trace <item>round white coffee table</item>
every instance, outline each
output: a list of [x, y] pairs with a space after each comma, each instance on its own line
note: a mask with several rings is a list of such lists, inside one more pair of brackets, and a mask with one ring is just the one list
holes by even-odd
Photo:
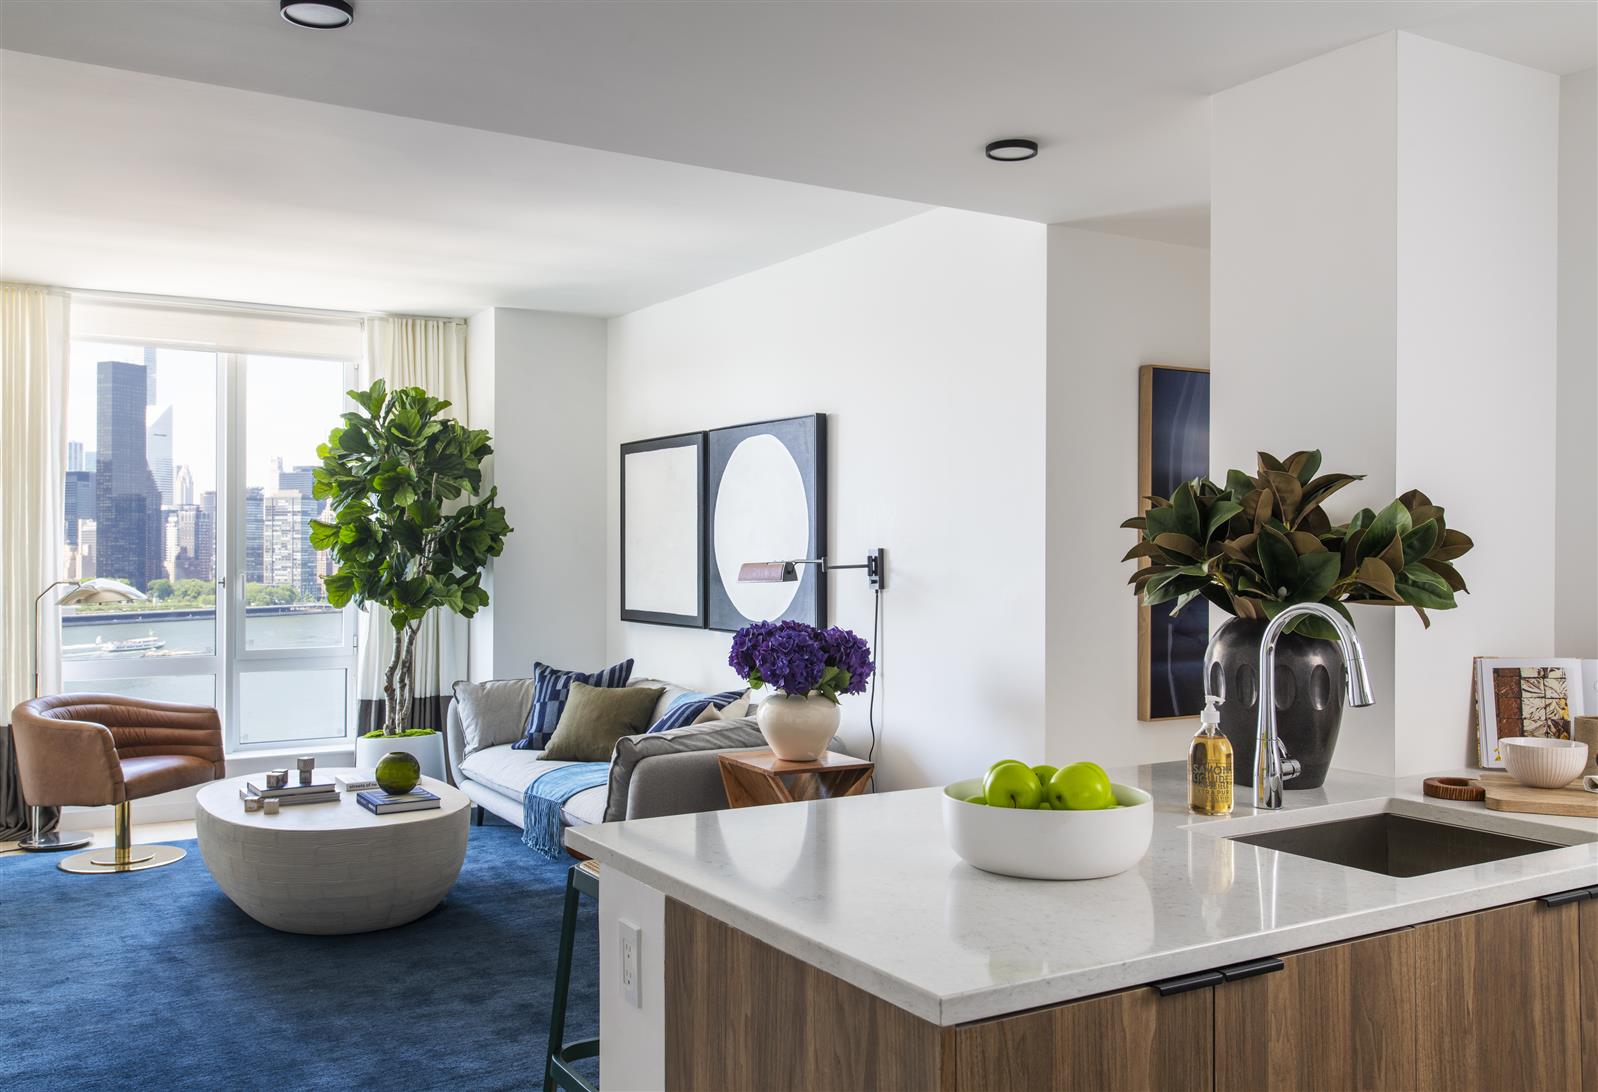
[[[465, 860], [470, 799], [446, 783], [424, 776], [420, 784], [441, 798], [439, 809], [383, 815], [370, 814], [358, 804], [354, 793], [341, 793], [337, 802], [283, 806], [277, 814], [245, 811], [239, 794], [249, 780], [262, 785], [265, 774], [253, 774], [208, 784], [198, 792], [196, 815], [200, 852], [215, 882], [233, 902], [258, 922], [281, 931], [309, 934], [346, 934], [384, 929], [410, 922], [436, 907], [453, 884]], [[358, 771], [342, 768], [317, 768], [317, 781]]]

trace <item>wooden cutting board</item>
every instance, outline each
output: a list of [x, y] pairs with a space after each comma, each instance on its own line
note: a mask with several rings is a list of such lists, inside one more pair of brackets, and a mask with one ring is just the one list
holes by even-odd
[[1598, 795], [1581, 789], [1579, 780], [1570, 787], [1556, 789], [1533, 788], [1522, 785], [1506, 772], [1493, 770], [1484, 770], [1477, 777], [1486, 792], [1485, 804], [1488, 809], [1500, 811], [1560, 815], [1598, 818]]

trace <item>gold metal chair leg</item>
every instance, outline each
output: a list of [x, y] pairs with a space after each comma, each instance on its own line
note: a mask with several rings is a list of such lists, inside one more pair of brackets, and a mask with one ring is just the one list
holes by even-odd
[[125, 801], [114, 805], [114, 845], [110, 850], [102, 849], [76, 854], [61, 861], [58, 866], [63, 871], [80, 874], [95, 874], [138, 871], [165, 866], [182, 859], [187, 854], [183, 848], [164, 845], [136, 846], [132, 844], [131, 825], [131, 802]]

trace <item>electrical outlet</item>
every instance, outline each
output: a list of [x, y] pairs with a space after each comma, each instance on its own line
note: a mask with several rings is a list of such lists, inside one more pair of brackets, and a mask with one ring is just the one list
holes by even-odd
[[617, 921], [621, 952], [620, 969], [622, 990], [624, 999], [635, 1008], [641, 1008], [641, 990], [639, 981], [640, 965], [641, 930], [637, 925], [622, 919]]

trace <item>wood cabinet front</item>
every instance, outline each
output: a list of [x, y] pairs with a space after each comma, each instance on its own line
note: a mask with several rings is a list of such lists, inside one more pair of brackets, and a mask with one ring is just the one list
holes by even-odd
[[1152, 988], [1140, 988], [952, 1029], [953, 1088], [964, 1090], [1086, 1092], [1150, 1089], [1207, 1092], [1212, 1088], [1213, 991], [1204, 989], [1163, 998]]
[[1581, 1031], [1582, 1059], [1585, 1092], [1598, 1092], [1598, 893], [1579, 905], [1579, 945], [1580, 951], [1579, 970], [1582, 1023]]
[[1455, 1092], [1570, 1089], [1581, 1088], [1581, 1006], [1578, 931], [1579, 903], [1554, 907], [1528, 902], [1420, 925], [1412, 930], [1416, 941], [1417, 1087]]
[[1263, 1092], [1267, 1090], [1409, 1090], [1415, 1087], [1414, 937], [1405, 930], [1285, 956], [1282, 970], [1215, 986], [1215, 1092]]

